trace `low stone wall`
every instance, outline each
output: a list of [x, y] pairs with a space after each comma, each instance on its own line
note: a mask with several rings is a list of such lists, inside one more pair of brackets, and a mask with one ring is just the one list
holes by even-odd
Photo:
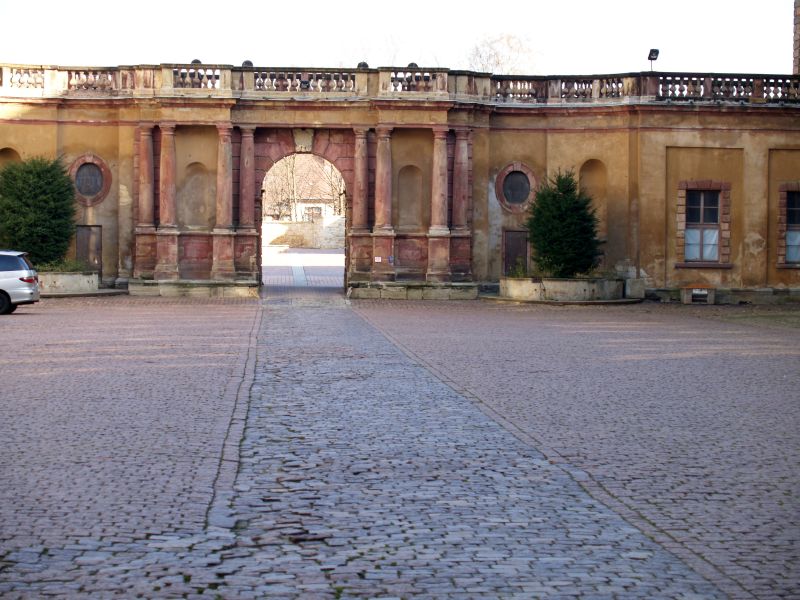
[[339, 216], [335, 217], [328, 217], [312, 222], [270, 221], [263, 224], [263, 243], [267, 245], [284, 245], [294, 248], [337, 249], [344, 247], [345, 231], [344, 217]]
[[40, 290], [43, 295], [56, 294], [78, 294], [96, 292], [99, 288], [99, 278], [98, 273], [94, 272], [90, 273], [86, 272], [38, 272], [39, 278]]
[[354, 299], [381, 299], [404, 300], [475, 300], [478, 296], [478, 285], [471, 283], [455, 283], [433, 284], [395, 282], [371, 283], [352, 283], [347, 291], [348, 297]]
[[257, 282], [249, 281], [213, 282], [202, 280], [177, 280], [173, 281], [135, 280], [130, 280], [128, 286], [128, 293], [133, 296], [191, 297], [212, 298], [259, 298], [259, 286]]
[[527, 301], [582, 302], [619, 300], [624, 297], [624, 280], [618, 279], [587, 278], [583, 279], [535, 278], [522, 279], [511, 278], [500, 278], [500, 296], [504, 298]]

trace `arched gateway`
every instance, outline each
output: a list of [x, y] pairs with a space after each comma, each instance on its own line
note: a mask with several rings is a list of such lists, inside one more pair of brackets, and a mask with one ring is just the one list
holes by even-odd
[[[329, 161], [344, 175], [346, 191], [346, 281], [352, 296], [400, 298], [474, 298], [480, 284], [495, 284], [509, 265], [508, 255], [530, 262], [523, 224], [537, 184], [559, 170], [574, 170], [596, 198], [603, 217], [604, 268], [658, 292], [697, 283], [738, 290], [800, 289], [792, 212], [800, 185], [800, 76], [655, 73], [562, 77], [508, 76], [437, 69], [282, 69], [196, 64], [84, 69], [0, 64], [0, 159], [13, 160], [39, 155], [63, 157], [74, 173], [86, 172], [79, 184], [79, 225], [96, 228], [102, 240], [103, 283], [129, 288], [133, 294], [257, 294], [259, 279], [259, 194], [265, 174], [276, 161], [295, 152], [311, 152]], [[717, 221], [697, 223], [691, 208], [697, 197], [721, 198]], [[687, 238], [702, 226], [719, 247], [698, 260]]]

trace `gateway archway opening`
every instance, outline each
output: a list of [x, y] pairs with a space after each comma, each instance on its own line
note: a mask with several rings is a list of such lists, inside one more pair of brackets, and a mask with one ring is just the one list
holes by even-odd
[[293, 153], [276, 162], [268, 171], [262, 184], [261, 198], [262, 214], [261, 237], [262, 241], [261, 256], [262, 284], [268, 293], [305, 290], [341, 294], [344, 290], [346, 211], [346, 188], [341, 172], [330, 162], [320, 156], [308, 153]]

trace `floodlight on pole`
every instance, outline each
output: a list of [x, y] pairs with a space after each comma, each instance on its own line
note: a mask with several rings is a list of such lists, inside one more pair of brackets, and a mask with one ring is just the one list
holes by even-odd
[[651, 71], [653, 71], [653, 61], [657, 60], [659, 55], [659, 49], [650, 49], [648, 56], [648, 60], [650, 61], [651, 65]]

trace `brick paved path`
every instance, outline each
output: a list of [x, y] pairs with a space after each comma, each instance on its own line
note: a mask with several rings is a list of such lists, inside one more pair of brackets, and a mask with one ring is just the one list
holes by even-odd
[[[538, 445], [514, 424], [539, 437], [541, 427], [528, 369], [505, 367], [504, 350], [514, 346], [514, 328], [532, 327], [556, 347], [548, 353], [550, 370], [597, 363], [610, 372], [609, 357], [620, 356], [611, 330], [623, 329], [623, 341], [638, 330], [638, 345], [631, 354], [641, 359], [650, 334], [661, 340], [671, 320], [649, 320], [640, 313], [621, 313], [612, 319], [556, 319], [553, 321], [512, 309], [509, 313], [479, 303], [357, 305], [357, 311], [324, 288], [272, 288], [262, 302], [107, 298], [101, 300], [50, 300], [0, 321], [0, 337], [22, 348], [17, 355], [4, 355], [0, 393], [0, 597], [430, 598], [635, 597], [711, 598], [740, 595], [726, 578], [704, 577], [693, 553], [680, 559], [685, 542], [655, 544], [639, 513], [621, 502], [607, 452], [589, 465], [578, 451], [568, 456], [562, 433], [581, 429], [562, 422], [578, 417], [580, 406], [547, 421], [553, 437]], [[468, 363], [487, 381], [509, 376], [509, 391], [527, 380], [528, 387], [499, 395], [508, 399], [507, 422], [474, 393], [474, 380], [462, 394], [453, 373], [442, 370], [442, 356], [452, 357], [453, 369]], [[683, 518], [681, 499], [667, 490], [673, 471], [627, 472], [639, 496], [660, 508], [673, 502], [676, 520]], [[588, 344], [580, 362], [575, 357], [560, 366], [553, 353], [561, 347], [551, 339], [559, 330], [567, 340], [607, 335], [590, 356]], [[775, 353], [786, 337], [756, 345], [743, 341], [741, 354]], [[702, 535], [704, 501], [697, 497], [686, 528]], [[758, 489], [770, 520], [785, 518], [770, 502], [775, 497]], [[495, 346], [487, 332], [508, 317], [500, 332], [512, 345]], [[630, 435], [627, 455], [641, 453], [649, 440]], [[653, 398], [629, 420], [621, 410], [615, 418], [633, 422], [656, 406]], [[687, 428], [676, 456], [696, 448]], [[791, 553], [776, 542], [774, 560], [789, 564]], [[600, 398], [592, 383], [578, 384], [578, 393]], [[671, 334], [703, 328], [697, 322], [681, 323]], [[761, 380], [771, 384], [783, 367], [767, 371]], [[782, 464], [790, 472], [797, 463], [790, 451]], [[640, 316], [656, 333], [635, 329]], [[404, 336], [421, 336], [415, 350]], [[443, 332], [425, 314], [440, 316]], [[626, 514], [627, 522], [596, 497]], [[684, 468], [680, 461], [666, 462], [670, 469]], [[477, 344], [470, 328], [485, 334]], [[364, 316], [402, 346], [368, 324]], [[733, 327], [738, 344], [744, 328]], [[680, 482], [692, 480], [683, 473], [674, 477]], [[790, 510], [797, 497], [785, 497]]]
[[263, 255], [262, 280], [264, 285], [268, 287], [276, 286], [293, 288], [309, 286], [314, 287], [328, 287], [342, 289], [344, 284], [344, 254], [343, 250], [289, 248], [281, 246], [263, 246], [262, 251]]

